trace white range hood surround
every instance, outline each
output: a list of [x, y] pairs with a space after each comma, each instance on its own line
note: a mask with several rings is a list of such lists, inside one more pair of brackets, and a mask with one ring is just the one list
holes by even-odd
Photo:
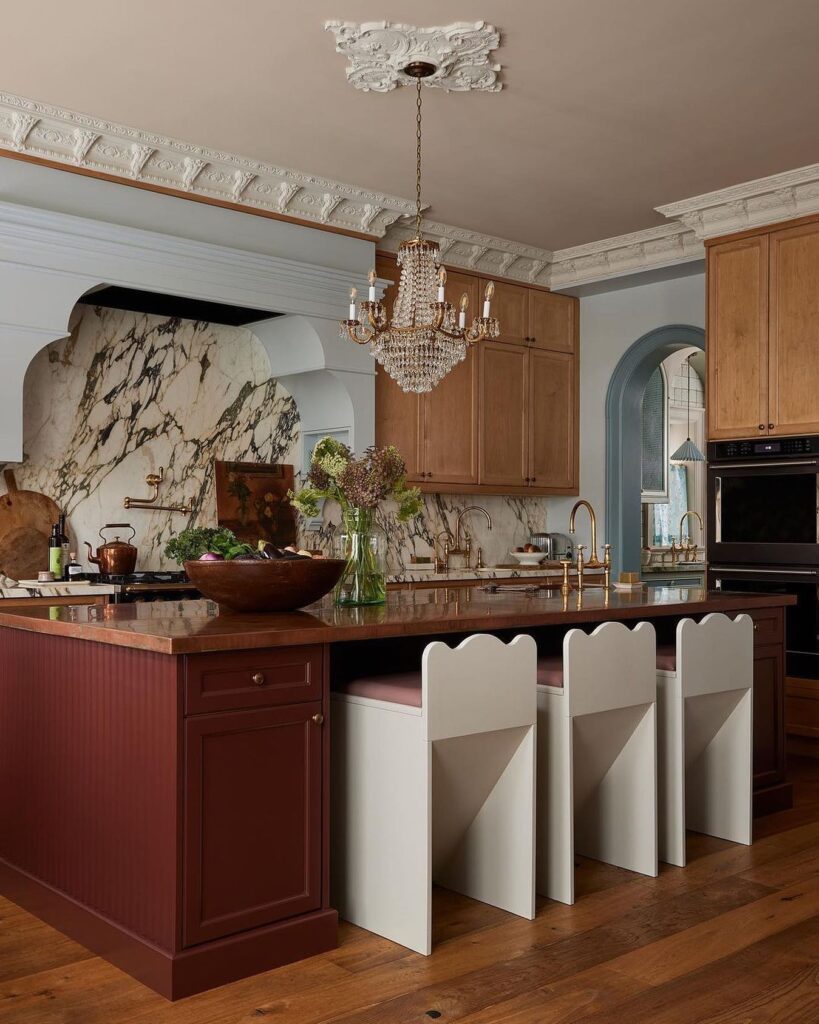
[[[354, 347], [335, 344], [338, 318], [344, 315], [351, 286], [358, 285], [374, 259], [373, 243], [335, 236], [327, 240], [334, 266], [201, 240], [202, 226], [212, 219], [215, 237], [225, 237], [232, 223], [221, 210], [200, 209], [196, 239], [134, 228], [133, 192], [125, 187], [73, 178], [92, 212], [95, 187], [105, 188], [106, 210], [111, 208], [111, 188], [122, 194], [123, 224], [17, 202], [0, 201], [0, 462], [20, 462], [23, 457], [22, 414], [23, 380], [30, 361], [42, 347], [69, 334], [69, 321], [76, 302], [102, 285], [114, 285], [290, 314], [252, 326], [271, 358], [272, 375], [287, 374], [289, 387], [313, 429], [347, 429], [357, 448], [373, 443], [375, 367], [372, 358]], [[283, 229], [292, 241], [293, 225], [268, 222], [272, 250], [281, 249], [279, 234]], [[321, 254], [315, 238], [299, 248]], [[191, 206], [183, 201], [153, 196], [161, 202]], [[311, 228], [301, 228], [309, 235], [323, 235]], [[328, 422], [321, 424], [322, 409], [327, 410]], [[65, 179], [57, 170], [44, 172]], [[191, 211], [181, 209], [182, 221]]]

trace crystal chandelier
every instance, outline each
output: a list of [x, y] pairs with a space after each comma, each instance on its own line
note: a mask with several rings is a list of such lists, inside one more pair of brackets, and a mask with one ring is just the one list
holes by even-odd
[[371, 344], [372, 355], [405, 392], [422, 393], [431, 391], [466, 355], [468, 346], [499, 335], [499, 322], [490, 316], [490, 304], [494, 291], [494, 283], [487, 283], [481, 317], [474, 318], [470, 326], [466, 326], [468, 297], [465, 293], [460, 300], [458, 312], [445, 298], [446, 270], [440, 263], [440, 251], [437, 243], [421, 236], [421, 80], [435, 72], [435, 65], [417, 60], [404, 69], [406, 74], [416, 79], [416, 198], [415, 237], [400, 243], [397, 258], [401, 278], [391, 320], [387, 321], [385, 305], [375, 297], [375, 271], [370, 271], [368, 300], [361, 302], [357, 313], [355, 288], [351, 289], [349, 319], [340, 322], [340, 335], [360, 345]]

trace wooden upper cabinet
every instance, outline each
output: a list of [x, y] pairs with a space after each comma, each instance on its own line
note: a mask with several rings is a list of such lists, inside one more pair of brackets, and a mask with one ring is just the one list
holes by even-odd
[[[433, 483], [439, 481], [454, 484], [478, 483], [478, 396], [479, 360], [476, 347], [470, 347], [465, 360], [457, 365], [433, 391], [420, 397], [422, 442], [421, 479]], [[478, 284], [476, 277], [449, 271], [446, 289], [447, 300], [457, 307], [463, 293], [469, 296], [469, 310], [474, 312], [477, 306]]]
[[770, 434], [819, 433], [819, 223], [811, 223], [770, 233], [770, 324], [768, 358], [769, 390], [767, 427]]
[[481, 408], [479, 448], [480, 456], [480, 483], [494, 486], [525, 487], [528, 482], [528, 443], [527, 420], [528, 390], [527, 385], [528, 349], [523, 346], [500, 342], [480, 342], [480, 404]]
[[528, 474], [530, 486], [537, 488], [564, 489], [572, 492], [578, 486], [577, 417], [578, 413], [577, 362], [573, 354], [531, 349], [528, 354], [529, 416]]
[[713, 245], [708, 250], [708, 337], [707, 341], [708, 381], [707, 409], [710, 439], [750, 437], [768, 432], [768, 239], [766, 234]]
[[[491, 313], [501, 321], [501, 336], [494, 342], [481, 341], [468, 349], [467, 356], [428, 395], [405, 394], [379, 365], [375, 373], [376, 444], [394, 444], [406, 459], [408, 480], [427, 492], [494, 493], [576, 493], [578, 436], [578, 299], [503, 281], [497, 283]], [[446, 298], [456, 309], [464, 292], [469, 298], [468, 322], [481, 312], [486, 279], [448, 268]], [[378, 277], [398, 283], [398, 272], [394, 257], [381, 253], [376, 262]], [[389, 314], [396, 291], [396, 283], [387, 290], [384, 300]]]
[[576, 345], [578, 299], [538, 289], [528, 289], [528, 334], [531, 344], [538, 348], [570, 353], [575, 351]]
[[[528, 325], [529, 317], [529, 289], [524, 286], [496, 281], [494, 298], [492, 300], [490, 312], [500, 323], [500, 332], [499, 341], [523, 344], [527, 342], [530, 334]], [[481, 315], [484, 291], [489, 279], [481, 278], [479, 296], [480, 306], [472, 315]]]

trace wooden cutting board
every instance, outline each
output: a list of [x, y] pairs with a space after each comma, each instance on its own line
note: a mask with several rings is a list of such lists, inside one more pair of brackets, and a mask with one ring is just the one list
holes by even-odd
[[3, 474], [9, 493], [0, 496], [0, 572], [14, 579], [37, 577], [37, 572], [48, 568], [48, 548], [52, 525], [58, 520], [60, 510], [56, 502], [42, 493], [26, 490], [18, 490], [13, 471], [8, 469]]

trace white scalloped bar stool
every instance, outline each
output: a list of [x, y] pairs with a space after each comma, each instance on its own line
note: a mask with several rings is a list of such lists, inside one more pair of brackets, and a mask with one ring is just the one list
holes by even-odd
[[753, 624], [749, 615], [740, 615], [734, 620], [719, 612], [706, 615], [699, 624], [687, 618], [677, 624], [676, 647], [659, 647], [657, 661], [659, 759], [659, 854], [662, 861], [682, 867], [686, 862], [686, 829], [749, 845], [752, 840], [752, 774]]
[[537, 892], [569, 905], [575, 901], [574, 859], [575, 853], [647, 875], [657, 876], [656, 705], [656, 643], [653, 625], [641, 621], [632, 631], [620, 622], [606, 622], [589, 634], [575, 628], [564, 636], [563, 657], [543, 658], [538, 663]]
[[342, 918], [428, 956], [432, 939], [431, 888], [433, 882], [531, 920], [535, 912], [534, 863], [536, 674], [536, 648], [532, 637], [518, 636], [507, 645], [488, 633], [471, 636], [454, 649], [439, 641], [424, 648], [421, 672], [358, 678], [332, 694], [332, 900]]

